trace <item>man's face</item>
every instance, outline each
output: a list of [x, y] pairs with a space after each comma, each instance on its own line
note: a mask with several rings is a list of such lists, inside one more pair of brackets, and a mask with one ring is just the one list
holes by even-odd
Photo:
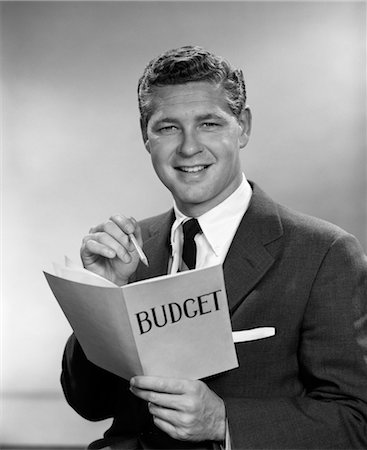
[[171, 192], [180, 210], [188, 216], [198, 216], [212, 208], [229, 196], [241, 184], [242, 176], [239, 155], [239, 150], [247, 144], [251, 123], [250, 111], [246, 109], [238, 120], [233, 114], [227, 104], [223, 88], [208, 82], [191, 82], [186, 84], [165, 86], [154, 88], [153, 112], [148, 122], [146, 148], [150, 152], [154, 168], [161, 181]]

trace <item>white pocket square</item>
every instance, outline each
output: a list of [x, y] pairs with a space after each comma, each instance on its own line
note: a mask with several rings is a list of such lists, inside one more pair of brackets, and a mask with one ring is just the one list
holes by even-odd
[[234, 343], [238, 343], [243, 342], [257, 340], [267, 338], [275, 335], [276, 331], [274, 327], [258, 327], [260, 328], [246, 329], [248, 330], [236, 331], [232, 332], [233, 339]]

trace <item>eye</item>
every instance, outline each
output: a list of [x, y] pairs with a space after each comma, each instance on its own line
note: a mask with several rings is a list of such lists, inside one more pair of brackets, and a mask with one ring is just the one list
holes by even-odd
[[175, 126], [173, 125], [169, 125], [161, 127], [158, 129], [159, 133], [164, 134], [173, 134], [177, 132], [178, 130], [179, 129]]
[[220, 126], [220, 124], [216, 122], [203, 122], [201, 126], [205, 129], [214, 129]]

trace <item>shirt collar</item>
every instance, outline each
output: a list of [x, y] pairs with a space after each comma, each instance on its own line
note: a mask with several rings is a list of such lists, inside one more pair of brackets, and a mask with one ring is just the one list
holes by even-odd
[[[228, 244], [228, 236], [233, 237], [242, 218], [248, 207], [252, 193], [251, 187], [248, 182], [244, 174], [241, 184], [232, 194], [219, 204], [197, 218], [204, 235], [215, 254], [219, 256]], [[178, 238], [176, 231], [184, 221], [189, 218], [180, 211], [174, 201], [174, 210], [176, 219], [171, 230], [171, 243], [173, 248], [175, 240]]]

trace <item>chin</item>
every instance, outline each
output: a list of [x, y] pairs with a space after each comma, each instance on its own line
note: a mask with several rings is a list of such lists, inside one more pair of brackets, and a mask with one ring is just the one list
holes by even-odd
[[200, 193], [194, 193], [196, 192], [190, 193], [186, 192], [181, 195], [178, 196], [180, 202], [187, 204], [199, 204], [207, 202], [209, 199], [206, 194]]

